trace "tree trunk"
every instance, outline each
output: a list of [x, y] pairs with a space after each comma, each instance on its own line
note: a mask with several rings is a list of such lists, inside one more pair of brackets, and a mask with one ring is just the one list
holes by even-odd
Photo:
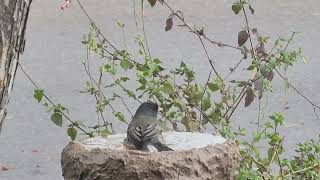
[[25, 33], [28, 16], [30, 7], [32, 0], [0, 0], [0, 64], [0, 133], [7, 113], [6, 108], [9, 101], [10, 93], [12, 89], [20, 54], [23, 52], [25, 43]]

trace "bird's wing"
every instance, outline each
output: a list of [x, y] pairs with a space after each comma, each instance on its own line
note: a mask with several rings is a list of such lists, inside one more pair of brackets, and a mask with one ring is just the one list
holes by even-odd
[[[141, 124], [137, 122], [140, 120], [138, 119], [138, 121], [134, 120], [135, 122], [131, 124], [131, 127], [129, 127], [128, 136], [128, 140], [134, 143], [134, 144], [144, 142], [146, 142], [155, 137], [161, 133], [161, 131], [159, 128], [157, 123], [153, 123], [155, 122], [150, 120], [148, 124]], [[144, 117], [140, 117], [138, 118], [143, 118]]]

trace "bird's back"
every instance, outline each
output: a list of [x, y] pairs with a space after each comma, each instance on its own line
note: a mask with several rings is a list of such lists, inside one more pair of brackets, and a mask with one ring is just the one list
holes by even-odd
[[127, 134], [128, 141], [133, 144], [139, 149], [141, 149], [149, 143], [154, 139], [158, 138], [159, 134], [160, 136], [161, 131], [158, 126], [157, 119], [154, 117], [142, 115], [137, 115], [139, 116], [134, 116], [133, 120], [130, 123], [128, 127]]

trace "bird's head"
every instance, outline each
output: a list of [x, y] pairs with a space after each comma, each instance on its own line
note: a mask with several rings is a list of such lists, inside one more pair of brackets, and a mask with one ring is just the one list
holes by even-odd
[[138, 108], [135, 114], [135, 117], [140, 115], [147, 116], [151, 116], [156, 118], [157, 116], [158, 110], [159, 112], [159, 108], [158, 104], [151, 101], [147, 101], [147, 102], [142, 103]]

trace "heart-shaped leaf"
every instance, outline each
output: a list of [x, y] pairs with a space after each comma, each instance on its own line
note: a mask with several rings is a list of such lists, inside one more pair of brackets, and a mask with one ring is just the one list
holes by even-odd
[[233, 4], [232, 7], [233, 12], [237, 15], [237, 13], [238, 15], [241, 10], [242, 10], [243, 6], [243, 3], [241, 2], [237, 2]]
[[45, 90], [39, 89], [35, 89], [34, 92], [34, 97], [39, 103], [42, 99], [44, 94], [43, 95], [44, 91]]
[[215, 92], [216, 91], [220, 89], [218, 88], [220, 88], [218, 84], [214, 83], [208, 83], [208, 87], [211, 91]]
[[157, 0], [148, 0], [149, 4], [150, 2], [151, 7], [152, 7], [156, 4]]
[[254, 93], [251, 87], [247, 89], [246, 92], [245, 103], [245, 107], [247, 107], [253, 102], [254, 98]]
[[240, 48], [247, 40], [248, 40], [249, 36], [248, 32], [245, 30], [243, 30], [239, 32], [238, 35], [238, 44]]
[[73, 127], [71, 127], [67, 129], [67, 133], [69, 137], [70, 137], [72, 141], [74, 141], [77, 135], [77, 130]]
[[174, 18], [170, 17], [166, 20], [166, 24], [165, 31], [168, 31], [172, 29], [173, 25], [173, 19]]
[[60, 113], [56, 112], [54, 113], [53, 113], [51, 117], [51, 121], [55, 123], [57, 126], [62, 127], [62, 115]]
[[268, 73], [266, 77], [268, 81], [272, 81], [274, 76], [274, 72], [272, 71], [268, 72]]

